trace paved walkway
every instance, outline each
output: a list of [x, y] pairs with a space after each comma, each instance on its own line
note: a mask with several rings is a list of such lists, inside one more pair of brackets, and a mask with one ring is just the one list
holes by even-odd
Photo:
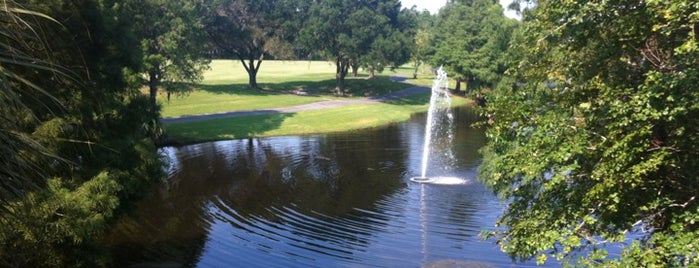
[[[294, 106], [275, 108], [252, 110], [237, 111], [218, 113], [166, 118], [161, 119], [161, 122], [165, 124], [206, 120], [246, 116], [250, 116], [271, 114], [284, 113], [293, 113], [303, 111], [316, 110], [340, 107], [348, 105], [359, 104], [383, 102], [393, 100], [401, 99], [413, 95], [429, 91], [431, 88], [420, 86], [415, 86], [380, 96], [355, 99], [321, 101], [307, 104]], [[402, 81], [406, 78], [400, 77], [391, 77], [395, 81]]]

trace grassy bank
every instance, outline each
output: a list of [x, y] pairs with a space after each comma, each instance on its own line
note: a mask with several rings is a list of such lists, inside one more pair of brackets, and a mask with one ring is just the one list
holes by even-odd
[[[229, 118], [191, 122], [173, 124], [166, 126], [166, 131], [171, 138], [179, 143], [186, 143], [253, 137], [296, 135], [350, 131], [375, 127], [408, 120], [413, 113], [427, 111], [430, 93], [425, 93], [397, 101], [385, 103], [363, 104], [353, 105], [337, 108], [291, 113]], [[464, 98], [456, 97], [453, 100], [453, 105], [467, 105], [470, 101]]]
[[[163, 117], [173, 117], [222, 112], [284, 107], [346, 97], [337, 97], [332, 94], [335, 84], [334, 76], [335, 66], [327, 62], [289, 61], [265, 61], [258, 77], [258, 82], [262, 90], [250, 89], [247, 85], [247, 74], [238, 61], [217, 60], [212, 62], [211, 69], [205, 73], [205, 80], [187, 95], [171, 98], [170, 102], [163, 102]], [[400, 100], [384, 103], [362, 104], [312, 111], [219, 119], [191, 122], [175, 123], [164, 126], [169, 138], [178, 143], [187, 143], [240, 138], [339, 132], [375, 127], [407, 120], [413, 113], [427, 111], [429, 99], [429, 92]], [[384, 94], [412, 86], [407, 84], [390, 81], [390, 76], [399, 76], [408, 77], [407, 82], [422, 85], [430, 85], [433, 77], [428, 73], [421, 73], [418, 80], [412, 80], [413, 69], [407, 66], [391, 71], [387, 70], [373, 79], [368, 80], [364, 72], [357, 78], [348, 78], [347, 85], [354, 98]], [[453, 98], [454, 105], [465, 105], [468, 101], [462, 98]]]

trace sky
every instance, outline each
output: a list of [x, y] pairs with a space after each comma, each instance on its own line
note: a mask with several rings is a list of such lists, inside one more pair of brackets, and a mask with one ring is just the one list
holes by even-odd
[[[402, 6], [405, 8], [409, 8], [416, 4], [417, 10], [421, 11], [421, 10], [425, 9], [429, 10], [431, 14], [436, 14], [439, 9], [446, 4], [447, 0], [401, 0]], [[510, 0], [499, 0], [503, 6], [505, 10], [505, 15], [512, 18], [516, 18], [517, 17], [515, 13], [507, 10], [507, 6], [510, 2]]]

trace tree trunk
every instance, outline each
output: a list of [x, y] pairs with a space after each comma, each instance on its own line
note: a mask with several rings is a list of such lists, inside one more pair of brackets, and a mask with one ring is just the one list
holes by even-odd
[[368, 79], [373, 79], [375, 76], [375, 69], [374, 65], [371, 65], [370, 68], [369, 72], [369, 76]]
[[349, 68], [349, 61], [340, 57], [339, 56], [336, 60], [336, 93], [342, 95], [346, 94], [345, 93], [345, 78], [348, 72]]
[[466, 95], [466, 93], [476, 88], [480, 87], [480, 81], [475, 81], [477, 80], [473, 77], [469, 77], [467, 81], [466, 87], [465, 87], [463, 95]]
[[254, 70], [252, 70], [248, 72], [249, 78], [249, 87], [253, 89], [258, 89], [258, 85], [256, 80], [256, 76], [257, 72]]
[[149, 95], [151, 103], [151, 104], [155, 106], [157, 104], [156, 99], [157, 95], [158, 87], [160, 83], [160, 79], [157, 71], [153, 70], [148, 71], [149, 77]]
[[459, 93], [461, 90], [461, 80], [460, 78], [456, 78], [456, 83], [455, 88], [453, 92], [455, 94], [459, 94]]
[[358, 77], [358, 71], [359, 67], [357, 63], [352, 63], [351, 65], [350, 63], [352, 70], [352, 77]]
[[263, 60], [263, 56], [262, 55], [259, 59], [255, 59], [255, 58], [251, 56], [248, 60], [248, 62], [245, 62], [247, 61], [241, 59], [241, 61], [249, 77], [249, 87], [253, 89], [259, 89], [259, 87], [257, 83], [256, 76], [259, 70], [261, 64]]
[[415, 66], [413, 75], [413, 79], [417, 79], [418, 75], [419, 65], [419, 60], [416, 60], [415, 62]]

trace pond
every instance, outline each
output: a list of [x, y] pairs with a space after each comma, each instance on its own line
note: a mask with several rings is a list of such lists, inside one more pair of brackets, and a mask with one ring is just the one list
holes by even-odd
[[105, 240], [119, 266], [158, 267], [386, 267], [436, 267], [443, 264], [489, 265], [475, 267], [511, 267], [534, 266], [534, 263], [513, 263], [493, 241], [483, 241], [479, 234], [483, 230], [492, 229], [503, 208], [499, 199], [477, 181], [477, 167], [481, 160], [477, 151], [485, 142], [484, 131], [470, 126], [478, 116], [468, 108], [456, 108], [454, 139], [450, 152], [455, 160], [448, 164], [432, 163], [431, 172], [461, 178], [463, 183], [456, 185], [431, 185], [411, 182], [409, 178], [419, 176], [426, 114], [415, 115], [410, 121], [381, 128], [348, 133], [232, 140], [160, 149], [169, 160], [167, 181], [156, 186], [149, 197], [138, 203], [130, 214], [119, 219], [115, 228]]

